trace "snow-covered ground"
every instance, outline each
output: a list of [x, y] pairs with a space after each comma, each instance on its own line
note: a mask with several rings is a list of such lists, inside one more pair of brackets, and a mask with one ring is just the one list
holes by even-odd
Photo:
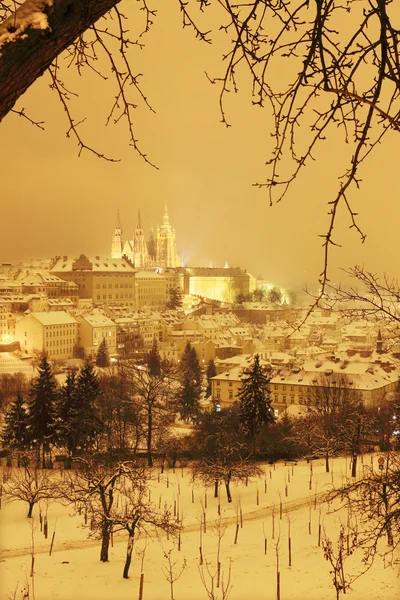
[[[99, 562], [100, 541], [88, 538], [88, 530], [83, 527], [83, 516], [72, 515], [72, 509], [55, 503], [48, 505], [49, 534], [46, 541], [39, 525], [39, 509], [35, 506], [33, 519], [26, 519], [27, 505], [20, 502], [5, 504], [3, 497], [0, 519], [1, 535], [0, 600], [14, 598], [14, 591], [22, 589], [27, 581], [30, 585], [32, 522], [35, 548], [34, 583], [35, 600], [130, 600], [139, 598], [139, 584], [141, 569], [141, 552], [145, 544], [143, 600], [169, 600], [170, 587], [163, 570], [168, 565], [163, 553], [173, 548], [171, 556], [177, 562], [175, 569], [178, 573], [185, 558], [187, 565], [182, 575], [174, 584], [174, 600], [207, 600], [208, 596], [201, 579], [201, 568], [199, 564], [200, 526], [202, 515], [206, 513], [206, 532], [202, 531], [203, 572], [206, 582], [211, 583], [206, 564], [212, 576], [216, 571], [218, 500], [213, 497], [213, 491], [191, 483], [189, 470], [177, 468], [174, 473], [170, 468], [161, 477], [155, 468], [150, 498], [157, 504], [175, 506], [183, 520], [184, 529], [181, 538], [181, 550], [164, 536], [137, 540], [128, 581], [122, 578], [126, 547], [126, 536], [123, 532], [115, 536], [108, 563]], [[233, 503], [227, 504], [225, 490], [221, 488], [220, 507], [222, 532], [220, 557], [222, 577], [226, 581], [231, 563], [231, 600], [276, 600], [276, 545], [279, 538], [278, 550], [282, 600], [325, 600], [337, 598], [330, 574], [331, 566], [324, 558], [322, 548], [318, 546], [318, 524], [334, 542], [338, 537], [340, 522], [346, 523], [346, 513], [334, 512], [328, 504], [319, 502], [322, 495], [333, 483], [338, 486], [349, 473], [350, 462], [343, 458], [332, 460], [332, 473], [325, 474], [323, 460], [313, 461], [312, 491], [309, 490], [310, 465], [303, 461], [293, 466], [279, 463], [272, 467], [264, 465], [265, 479], [251, 480], [248, 485], [232, 486]], [[400, 598], [400, 582], [398, 567], [386, 566], [379, 556], [370, 570], [356, 581], [346, 595], [349, 600], [394, 600]], [[355, 554], [346, 561], [345, 570], [353, 574], [361, 568], [360, 555]], [[288, 538], [289, 520], [291, 529], [292, 563], [289, 567]], [[360, 462], [360, 475], [365, 465], [377, 460], [369, 455]], [[53, 553], [49, 556], [50, 542], [55, 529]], [[215, 600], [222, 599], [221, 587], [215, 593]], [[238, 521], [239, 527], [236, 545], [235, 538]], [[282, 520], [280, 516], [280, 500], [282, 500]], [[240, 508], [242, 513], [242, 528], [240, 521]], [[265, 555], [265, 537], [267, 541], [267, 551]], [[19, 591], [15, 598], [22, 598]]]

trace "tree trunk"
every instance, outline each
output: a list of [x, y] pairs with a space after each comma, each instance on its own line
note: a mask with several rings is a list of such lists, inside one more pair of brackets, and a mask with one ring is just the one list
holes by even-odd
[[232, 502], [232, 498], [230, 489], [231, 473], [229, 473], [227, 478], [225, 480], [225, 484], [227, 497], [228, 503], [230, 503]]
[[125, 564], [123, 572], [123, 578], [128, 579], [129, 574], [129, 570], [131, 562], [132, 554], [134, 543], [134, 533], [130, 532], [129, 535], [127, 547], [126, 558]]
[[218, 497], [218, 493], [219, 481], [218, 479], [215, 480], [214, 489], [214, 497], [216, 498]]
[[100, 561], [103, 562], [108, 562], [108, 555], [110, 540], [110, 524], [107, 520], [102, 526], [102, 541], [100, 557]]
[[352, 468], [351, 477], [352, 477], [356, 478], [357, 466], [357, 454], [356, 454], [352, 456]]
[[29, 502], [29, 509], [28, 513], [27, 518], [32, 518], [33, 506], [34, 508], [35, 502]]
[[330, 472], [329, 459], [329, 453], [330, 452], [326, 451], [325, 458], [325, 463], [326, 473], [328, 473]]
[[152, 413], [151, 408], [148, 413], [148, 423], [147, 442], [148, 464], [149, 468], [153, 466], [152, 449]]
[[[121, 0], [25, 0], [19, 8], [7, 19], [0, 26], [0, 37], [3, 37], [0, 60], [0, 121], [12, 108], [17, 100], [31, 85], [37, 78], [41, 76], [59, 54], [69, 46], [88, 28], [117, 4]], [[43, 29], [37, 28], [41, 13], [43, 22], [47, 16], [48, 27]], [[7, 40], [7, 34], [12, 34], [11, 40]]]

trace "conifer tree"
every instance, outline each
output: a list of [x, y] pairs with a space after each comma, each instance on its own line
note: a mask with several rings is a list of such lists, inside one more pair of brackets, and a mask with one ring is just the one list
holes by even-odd
[[256, 354], [252, 367], [245, 371], [241, 386], [237, 395], [239, 399], [240, 415], [240, 420], [244, 431], [253, 441], [253, 451], [256, 448], [257, 436], [265, 424], [274, 422], [275, 418], [271, 405], [270, 392], [268, 388], [269, 380], [263, 372], [260, 362], [259, 354]]
[[182, 292], [180, 288], [176, 287], [172, 288], [170, 288], [169, 293], [170, 298], [166, 306], [167, 308], [172, 310], [176, 310], [182, 307], [183, 302], [182, 299]]
[[152, 347], [148, 355], [147, 362], [148, 370], [150, 376], [159, 376], [161, 373], [161, 358], [158, 349], [157, 339], [153, 337]]
[[38, 378], [32, 383], [29, 393], [29, 424], [32, 444], [36, 445], [38, 456], [38, 462], [42, 461], [42, 467], [46, 469], [46, 454], [49, 453], [51, 446], [55, 436], [55, 411], [58, 393], [57, 386], [51, 367], [45, 356], [43, 356], [38, 368], [39, 374]]
[[182, 420], [187, 421], [197, 421], [200, 411], [200, 407], [199, 402], [201, 394], [201, 390], [202, 376], [200, 364], [195, 350], [189, 342], [188, 342], [181, 360], [181, 390], [178, 398], [180, 415]]
[[76, 380], [76, 389], [73, 395], [74, 401], [76, 398], [76, 411], [75, 418], [72, 424], [77, 428], [73, 435], [76, 435], [76, 448], [83, 450], [91, 447], [95, 440], [96, 436], [102, 429], [102, 424], [100, 420], [96, 404], [100, 395], [100, 382], [91, 364], [88, 362], [80, 371]]
[[24, 404], [23, 398], [20, 392], [18, 392], [15, 401], [10, 406], [5, 418], [5, 422], [2, 434], [2, 442], [4, 447], [8, 449], [22, 449], [27, 447], [29, 443], [28, 414]]
[[108, 349], [107, 344], [105, 338], [103, 338], [103, 339], [99, 346], [96, 359], [96, 365], [103, 368], [108, 367], [110, 363]]
[[80, 406], [78, 399], [76, 381], [76, 375], [74, 371], [69, 371], [64, 386], [60, 389], [59, 400], [57, 406], [57, 435], [59, 444], [65, 446], [69, 453], [70, 457], [74, 455], [77, 447], [80, 415]]
[[216, 368], [214, 360], [211, 359], [208, 363], [207, 366], [206, 377], [207, 375], [207, 389], [206, 396], [208, 397], [210, 396], [212, 391], [212, 387], [211, 378], [216, 376], [217, 374]]

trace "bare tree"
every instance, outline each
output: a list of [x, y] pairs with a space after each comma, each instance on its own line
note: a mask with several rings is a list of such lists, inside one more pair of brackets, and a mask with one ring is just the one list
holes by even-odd
[[176, 388], [176, 383], [173, 377], [173, 371], [168, 367], [161, 366], [159, 371], [153, 371], [143, 366], [139, 366], [135, 364], [127, 362], [125, 368], [131, 396], [135, 401], [143, 421], [143, 428], [146, 441], [146, 446], [149, 466], [153, 466], [153, 450], [154, 442], [161, 438], [165, 434], [168, 427], [173, 421], [175, 417], [175, 404], [174, 404]]
[[27, 517], [31, 518], [35, 504], [43, 500], [51, 501], [60, 500], [63, 496], [61, 485], [54, 476], [51, 476], [48, 472], [37, 469], [32, 469], [27, 466], [14, 471], [11, 476], [4, 485], [4, 489], [7, 502], [13, 502], [19, 500], [28, 503], [29, 507]]
[[167, 506], [161, 511], [149, 500], [148, 485], [151, 475], [144, 467], [128, 461], [114, 465], [108, 465], [103, 462], [78, 459], [79, 470], [74, 474], [70, 474], [65, 494], [75, 505], [79, 511], [84, 510], [88, 515], [87, 526], [90, 526], [93, 535], [101, 538], [101, 547], [100, 558], [101, 562], [107, 562], [111, 533], [123, 530], [128, 532], [127, 553], [123, 573], [123, 578], [128, 578], [135, 538], [143, 531], [147, 532], [149, 527], [175, 535], [179, 529], [179, 525], [173, 520]]
[[359, 393], [353, 389], [345, 375], [333, 373], [330, 375], [321, 376], [312, 388], [307, 400], [308, 412], [305, 418], [297, 420], [297, 427], [294, 434], [312, 457], [324, 454], [326, 471], [329, 472], [329, 458], [341, 452], [351, 452], [353, 459], [353, 464], [356, 465], [356, 458], [359, 452], [362, 429], [362, 416], [361, 397]]
[[122, 365], [118, 365], [117, 369], [112, 369], [101, 378], [102, 399], [99, 405], [100, 418], [103, 424], [104, 431], [103, 436], [108, 451], [112, 450], [123, 453], [130, 449], [135, 454], [144, 436], [143, 423], [140, 414], [140, 408], [137, 403], [136, 399], [132, 396], [131, 389], [127, 375], [126, 368]]
[[174, 550], [174, 546], [168, 550], [163, 549], [163, 553], [167, 564], [162, 566], [162, 570], [165, 578], [166, 578], [170, 585], [170, 592], [171, 600], [174, 600], [174, 583], [180, 578], [187, 566], [186, 559], [183, 559], [182, 563], [179, 568], [177, 559], [173, 559], [172, 554]]
[[365, 466], [363, 478], [353, 483], [345, 482], [341, 488], [330, 492], [330, 500], [340, 498], [347, 509], [357, 516], [357, 547], [363, 548], [365, 565], [370, 565], [378, 551], [378, 543], [381, 538], [386, 538], [388, 549], [386, 553], [390, 553], [400, 544], [400, 461], [397, 453], [390, 452], [380, 456], [379, 462], [380, 468], [376, 470], [369, 466]]
[[232, 481], [244, 482], [250, 477], [263, 475], [263, 471], [256, 465], [248, 448], [243, 439], [243, 434], [240, 430], [238, 407], [233, 407], [228, 410], [204, 415], [200, 426], [193, 439], [193, 444], [198, 458], [194, 463], [192, 469], [193, 479], [199, 479], [205, 486], [214, 486], [214, 496], [218, 497], [218, 489], [222, 482], [225, 486], [228, 502], [232, 502], [230, 486]]
[[356, 538], [353, 537], [351, 548], [347, 552], [346, 538], [343, 524], [340, 527], [337, 543], [335, 548], [333, 543], [327, 536], [325, 532], [324, 534], [322, 544], [325, 559], [330, 562], [331, 568], [332, 581], [336, 592], [336, 600], [339, 600], [341, 593], [346, 594], [347, 590], [351, 589], [351, 584], [358, 576], [351, 576], [346, 573], [344, 567], [346, 558], [352, 553], [353, 547], [356, 543]]

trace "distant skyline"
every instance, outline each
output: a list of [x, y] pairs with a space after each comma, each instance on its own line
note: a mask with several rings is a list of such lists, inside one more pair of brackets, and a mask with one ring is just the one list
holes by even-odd
[[[145, 232], [161, 220], [165, 200], [168, 204], [171, 223], [176, 227], [178, 251], [193, 265], [222, 265], [239, 266], [280, 286], [293, 287], [316, 284], [323, 265], [322, 238], [328, 224], [328, 203], [338, 185], [337, 177], [343, 170], [347, 148], [332, 138], [319, 147], [319, 153], [281, 203], [270, 207], [266, 191], [251, 185], [266, 178], [264, 164], [268, 157], [270, 135], [268, 111], [253, 106], [244, 82], [239, 93], [230, 97], [227, 107], [231, 128], [220, 124], [217, 89], [206, 78], [203, 72], [218, 73], [221, 50], [218, 40], [211, 46], [200, 44], [189, 30], [182, 30], [177, 2], [165, 2], [157, 11], [156, 24], [147, 36], [145, 49], [134, 54], [135, 68], [144, 75], [142, 84], [157, 114], [138, 108], [136, 130], [142, 148], [160, 168], [152, 169], [130, 148], [122, 123], [103, 128], [114, 91], [89, 72], [81, 78], [71, 70], [65, 74], [66, 84], [81, 95], [70, 102], [77, 120], [88, 117], [81, 127], [83, 139], [103, 152], [122, 158], [120, 163], [107, 163], [84, 151], [79, 159], [75, 141], [64, 136], [67, 126], [62, 107], [54, 94], [48, 88], [49, 78], [46, 74], [32, 86], [19, 103], [33, 119], [45, 120], [45, 132], [41, 131], [12, 113], [0, 124], [4, 150], [2, 158], [2, 226], [0, 232], [0, 262], [57, 255], [108, 254], [118, 208], [125, 233], [133, 231], [140, 208]], [[332, 249], [330, 277], [337, 282], [342, 276], [338, 268], [361, 264], [373, 271], [386, 272], [396, 278], [400, 277], [397, 254], [400, 184], [398, 173], [398, 134], [392, 133], [360, 171], [361, 189], [350, 194], [367, 239], [362, 245], [344, 213], [339, 215], [335, 241], [343, 247]], [[129, 5], [123, 10], [129, 16]]]

